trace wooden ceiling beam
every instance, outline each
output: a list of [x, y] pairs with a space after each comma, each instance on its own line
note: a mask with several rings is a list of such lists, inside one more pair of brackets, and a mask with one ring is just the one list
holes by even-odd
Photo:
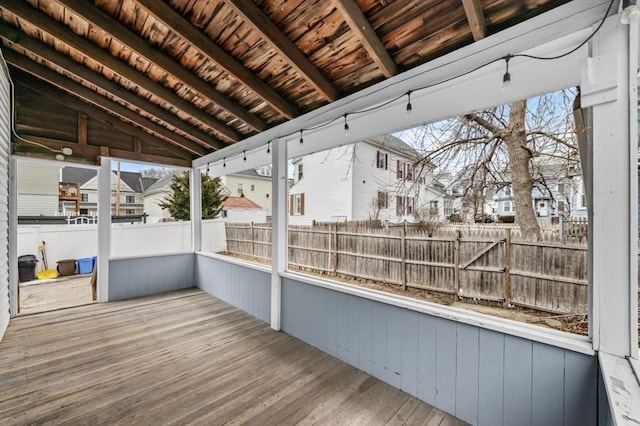
[[61, 75], [56, 72], [38, 64], [23, 56], [11, 50], [5, 50], [4, 55], [7, 62], [31, 75], [47, 82], [63, 90], [105, 110], [147, 129], [151, 132], [162, 136], [172, 141], [179, 146], [192, 153], [199, 156], [206, 154], [207, 150], [192, 141], [173, 132], [163, 126], [143, 117], [127, 108], [117, 103], [97, 94], [97, 93]]
[[239, 0], [225, 0], [235, 11], [239, 15], [260, 34], [262, 38], [272, 45], [276, 51], [290, 63], [303, 77], [309, 83], [329, 102], [335, 101], [339, 96], [337, 89], [332, 84], [312, 63], [300, 50], [271, 20], [253, 1]]
[[163, 1], [153, 0], [135, 0], [166, 26], [189, 43], [209, 60], [215, 63], [237, 80], [252, 91], [289, 120], [299, 114], [298, 109], [263, 81], [252, 71], [248, 69], [218, 45], [205, 34], [201, 32], [169, 5]]
[[42, 12], [20, 1], [15, 2], [3, 2], [0, 8], [11, 13], [42, 31], [97, 62], [167, 103], [171, 105], [225, 136], [231, 141], [239, 141], [241, 137], [235, 130], [195, 106], [164, 86], [155, 82], [93, 43], [86, 39], [77, 35], [67, 27], [59, 23]]
[[[176, 142], [166, 140], [157, 135], [152, 135], [141, 128], [110, 114], [101, 109], [62, 91], [41, 80], [32, 78], [30, 74], [16, 68], [12, 68], [11, 73], [18, 86], [30, 90], [65, 106], [76, 110], [88, 116], [136, 138], [146, 144], [150, 144], [180, 158], [190, 160], [194, 159], [194, 154], [177, 145]], [[157, 138], [158, 142], [152, 143], [148, 138]]]
[[0, 29], [0, 38], [7, 40], [35, 55], [59, 67], [64, 71], [118, 98], [134, 107], [144, 111], [164, 122], [188, 134], [202, 142], [205, 146], [217, 149], [226, 146], [205, 132], [183, 121], [168, 111], [130, 92], [118, 84], [78, 64], [67, 56], [52, 49], [38, 41], [22, 34], [17, 29], [2, 25]]
[[463, 7], [474, 39], [476, 41], [480, 40], [486, 37], [487, 34], [487, 30], [485, 18], [480, 0], [462, 0]]
[[163, 69], [231, 114], [255, 130], [262, 131], [268, 127], [265, 122], [222, 93], [216, 90], [213, 86], [182, 66], [179, 62], [152, 45], [147, 41], [91, 3], [84, 0], [57, 0], [67, 8], [125, 45], [133, 51], [158, 67]]
[[369, 55], [382, 72], [385, 77], [389, 78], [393, 76], [397, 73], [397, 66], [393, 59], [384, 46], [355, 0], [334, 0], [334, 4]]

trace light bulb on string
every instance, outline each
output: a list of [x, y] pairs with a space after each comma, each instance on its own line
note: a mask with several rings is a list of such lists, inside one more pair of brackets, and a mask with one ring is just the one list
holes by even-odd
[[226, 158], [223, 158], [223, 167], [226, 167]]
[[268, 141], [267, 146], [267, 154], [270, 154], [271, 153], [270, 146], [271, 141]]
[[210, 163], [207, 163], [206, 172], [207, 176], [209, 174], [210, 168]]
[[410, 90], [407, 94], [408, 100], [406, 106], [406, 116], [407, 118], [411, 118], [412, 114], [412, 110], [411, 97], [411, 92]]
[[622, 13], [620, 18], [622, 24], [628, 24], [633, 21], [637, 19], [640, 15], [637, 5], [637, 0], [622, 0]]
[[302, 145], [304, 143], [303, 136], [303, 131], [301, 128], [300, 132], [300, 136], [299, 143]]
[[349, 114], [344, 114], [344, 126], [345, 136], [349, 136], [350, 132], [350, 129], [347, 120], [347, 115]]
[[243, 160], [246, 161], [247, 159], [246, 155], [246, 151], [243, 151]]
[[506, 66], [506, 70], [504, 75], [503, 77], [502, 92], [507, 91], [510, 89], [511, 85], [511, 76], [509, 72], [509, 62], [512, 57], [510, 54], [504, 57]]

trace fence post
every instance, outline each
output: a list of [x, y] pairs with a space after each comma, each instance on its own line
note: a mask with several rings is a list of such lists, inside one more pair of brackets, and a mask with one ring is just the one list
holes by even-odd
[[460, 243], [461, 233], [460, 229], [455, 231], [454, 254], [454, 283], [456, 295], [460, 298]]
[[405, 225], [402, 229], [401, 236], [401, 265], [402, 269], [401, 272], [402, 288], [405, 292], [407, 288], [406, 265], [406, 220]]
[[252, 259], [255, 259], [255, 253], [254, 234], [254, 228], [253, 230], [254, 224], [252, 220], [250, 223], [250, 230], [251, 250], [251, 255]]
[[333, 272], [337, 274], [338, 264], [338, 223], [336, 223], [334, 229], [334, 257]]
[[505, 231], [504, 259], [503, 287], [503, 296], [504, 300], [503, 305], [507, 309], [510, 305], [511, 292], [510, 273], [510, 254], [511, 232], [511, 228], [506, 228]]

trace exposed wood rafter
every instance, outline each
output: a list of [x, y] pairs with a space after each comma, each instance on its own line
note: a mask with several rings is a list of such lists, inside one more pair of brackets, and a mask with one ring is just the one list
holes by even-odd
[[[88, 40], [77, 35], [72, 31], [43, 13], [22, 2], [5, 2], [0, 7], [4, 10], [8, 11], [42, 31], [52, 36], [88, 57], [94, 60], [157, 97], [201, 122], [205, 125], [219, 132], [227, 137], [232, 141], [238, 141], [241, 137], [234, 130], [182, 98], [170, 90], [150, 79], [113, 56]], [[211, 137], [212, 141], [210, 146], [215, 147], [217, 143], [215, 138]]]
[[298, 48], [294, 43], [289, 40], [286, 36], [253, 1], [237, 0], [224, 0], [230, 6], [268, 42], [272, 45], [277, 52], [283, 57], [329, 102], [335, 101], [338, 97], [338, 92], [332, 84], [311, 62]]
[[114, 19], [94, 5], [84, 0], [59, 0], [65, 7], [107, 33], [158, 67], [163, 69], [224, 109], [254, 129], [261, 131], [267, 129], [267, 124], [250, 112], [218, 91], [212, 86], [185, 68], [175, 60], [154, 47], [144, 39], [119, 22]]
[[163, 1], [151, 0], [135, 0], [174, 32], [187, 41], [196, 49], [211, 61], [215, 63], [261, 98], [287, 118], [292, 118], [299, 114], [298, 109], [286, 100], [251, 71], [244, 66], [207, 36], [196, 28], [186, 19]]
[[199, 145], [171, 131], [165, 127], [141, 116], [125, 107], [100, 95], [93, 91], [45, 67], [40, 65], [21, 55], [8, 49], [4, 54], [7, 62], [31, 75], [47, 82], [94, 105], [96, 105], [126, 120], [137, 124], [155, 134], [161, 135], [194, 154], [199, 155], [204, 155], [207, 151]]
[[384, 46], [358, 5], [354, 0], [334, 0], [334, 3], [351, 29], [357, 36], [363, 46], [386, 77], [391, 77], [397, 73], [397, 67], [393, 59]]
[[487, 34], [487, 30], [486, 23], [480, 0], [462, 0], [463, 7], [473, 36], [475, 41], [485, 38]]

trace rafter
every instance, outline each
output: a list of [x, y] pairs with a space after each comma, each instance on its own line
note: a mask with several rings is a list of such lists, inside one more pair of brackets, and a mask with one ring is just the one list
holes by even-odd
[[462, 0], [462, 2], [471, 31], [475, 41], [481, 40], [486, 37], [487, 33], [486, 23], [480, 0]]
[[[56, 102], [78, 111], [104, 123], [116, 129], [128, 134], [145, 143], [150, 143], [156, 147], [183, 159], [191, 160], [195, 156], [192, 152], [187, 150], [173, 141], [170, 141], [158, 135], [153, 135], [138, 127], [111, 114], [100, 108], [81, 100], [62, 91], [41, 80], [32, 77], [32, 75], [13, 67], [11, 74], [16, 81], [18, 86], [22, 86], [26, 89], [30, 90]], [[149, 141], [149, 138], [158, 138], [157, 142], [153, 143]]]
[[47, 82], [94, 105], [98, 106], [116, 115], [147, 129], [151, 132], [163, 136], [196, 155], [202, 155], [208, 152], [204, 148], [186, 138], [176, 134], [165, 127], [141, 116], [125, 107], [124, 107], [69, 79], [11, 50], [5, 50], [4, 55], [7, 62], [31, 75]]
[[141, 110], [145, 111], [160, 120], [186, 133], [199, 140], [208, 147], [218, 149], [226, 146], [208, 134], [188, 124], [166, 110], [130, 92], [118, 84], [78, 64], [68, 57], [29, 37], [21, 35], [18, 30], [4, 25], [0, 29], [0, 38], [7, 40], [35, 55], [59, 67], [64, 71], [81, 79]]
[[57, 0], [67, 8], [110, 35], [141, 56], [158, 67], [163, 69], [228, 112], [254, 129], [260, 131], [267, 129], [266, 123], [234, 101], [218, 91], [212, 86], [184, 67], [171, 57], [153, 46], [147, 41], [91, 3], [84, 0]]
[[386, 77], [391, 77], [397, 73], [397, 67], [393, 59], [384, 46], [358, 5], [354, 0], [334, 0], [334, 4], [362, 45]]
[[193, 26], [190, 22], [177, 12], [169, 5], [162, 1], [152, 0], [135, 0], [160, 21], [174, 32], [187, 41], [196, 49], [211, 61], [215, 63], [241, 83], [250, 89], [258, 96], [287, 118], [292, 118], [299, 114], [298, 109], [286, 100], [248, 69], [225, 51], [206, 35]]
[[231, 128], [177, 95], [172, 91], [150, 79], [145, 75], [132, 68], [127, 64], [112, 56], [106, 51], [86, 39], [79, 36], [69, 29], [40, 11], [22, 2], [3, 2], [0, 8], [11, 13], [64, 43], [88, 57], [98, 62], [102, 65], [169, 104], [180, 110], [223, 135], [232, 141], [238, 141], [242, 137]]
[[338, 97], [338, 92], [331, 82], [322, 74], [300, 50], [270, 19], [253, 1], [237, 0], [225, 0], [238, 14], [260, 34], [262, 38], [272, 45], [277, 52], [283, 57], [329, 102], [335, 101]]

